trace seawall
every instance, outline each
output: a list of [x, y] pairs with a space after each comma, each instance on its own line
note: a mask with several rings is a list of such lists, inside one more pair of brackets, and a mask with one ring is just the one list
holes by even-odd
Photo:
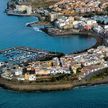
[[106, 80], [107, 79], [92, 81], [88, 81], [90, 82], [84, 81], [79, 81], [73, 82], [69, 81], [60, 83], [61, 82], [53, 82], [37, 83], [33, 84], [29, 82], [30, 83], [26, 83], [16, 82], [5, 80], [7, 79], [0, 78], [0, 85], [2, 88], [16, 91], [30, 92], [37, 91], [55, 91], [68, 90], [72, 89], [76, 87], [87, 86], [91, 86], [103, 84], [108, 84], [108, 79]]

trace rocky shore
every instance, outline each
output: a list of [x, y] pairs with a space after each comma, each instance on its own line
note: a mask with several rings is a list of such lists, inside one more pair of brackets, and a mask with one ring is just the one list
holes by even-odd
[[91, 86], [103, 84], [108, 84], [108, 79], [99, 80], [89, 81], [78, 81], [74, 82], [70, 81], [65, 81], [61, 83], [62, 82], [49, 82], [39, 83], [33, 82], [35, 83], [29, 82], [24, 83], [22, 82], [17, 82], [19, 81], [15, 82], [11, 81], [1, 78], [0, 79], [0, 87], [3, 87], [1, 88], [17, 91], [31, 92], [34, 91], [52, 91], [65, 90], [74, 89], [72, 88], [84, 86], [86, 87], [87, 86]]
[[68, 82], [61, 83], [55, 82], [50, 83], [52, 82], [44, 82], [40, 83], [32, 82], [20, 82], [16, 81], [16, 82], [8, 80], [1, 78], [0, 79], [0, 86], [6, 89], [8, 89], [18, 91], [26, 91], [24, 92], [33, 91], [48, 91], [63, 90], [72, 88], [72, 85], [70, 81]]

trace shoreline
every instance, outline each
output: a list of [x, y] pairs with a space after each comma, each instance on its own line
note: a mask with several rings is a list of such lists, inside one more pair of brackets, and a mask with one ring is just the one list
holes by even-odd
[[5, 12], [8, 16], [14, 16], [25, 17], [29, 17], [34, 15], [22, 14], [24, 13], [18, 13], [14, 12], [11, 10], [6, 9]]
[[69, 32], [67, 31], [63, 33], [64, 32], [58, 32], [60, 33], [54, 32], [50, 32], [49, 33], [48, 28], [46, 28], [42, 29], [44, 28], [40, 29], [47, 34], [51, 36], [58, 37], [63, 37], [67, 35], [70, 36], [74, 35], [78, 35], [82, 36], [82, 34], [85, 38], [85, 36], [91, 38], [95, 38], [96, 39], [96, 43], [92, 46], [81, 51], [77, 51], [69, 54], [75, 54], [84, 52], [91, 48], [95, 48], [99, 46], [100, 45], [102, 45], [104, 41], [103, 40], [100, 36], [100, 35], [97, 34], [93, 32], [89, 32], [83, 31], [84, 32], [73, 31]]
[[50, 84], [52, 83], [50, 82], [45, 83], [47, 82], [43, 83], [45, 84], [41, 83], [33, 84], [28, 84], [31, 82], [29, 82], [25, 84], [24, 84], [20, 82], [14, 82], [14, 83], [11, 81], [5, 80], [7, 79], [0, 78], [0, 88], [1, 86], [4, 90], [5, 89], [21, 92], [33, 92], [38, 91], [43, 92], [54, 91], [58, 91], [71, 90], [77, 87], [77, 88], [84, 87], [82, 86], [86, 87], [98, 85], [104, 84], [108, 84], [108, 79], [106, 80], [102, 79], [104, 80], [98, 80], [86, 82], [87, 81], [74, 82], [76, 83], [69, 81], [63, 83], [57, 82], [52, 82], [54, 84]]
[[[28, 82], [24, 83], [26, 82], [23, 83], [22, 81], [13, 81], [12, 79], [12, 81], [1, 78], [0, 79], [0, 87], [4, 88], [5, 89], [16, 91], [30, 92], [37, 91], [57, 91], [68, 90], [72, 89], [76, 87], [86, 86], [90, 86], [104, 84], [108, 84], [108, 80], [93, 81], [91, 82], [84, 81], [84, 82], [82, 81], [78, 81], [78, 80], [75, 82], [70, 81], [72, 80], [66, 81], [64, 81], [60, 82], [62, 81], [52, 82], [43, 82], [39, 83], [35, 82]], [[91, 48], [95, 48], [99, 45], [102, 44], [102, 39], [98, 36], [94, 34], [89, 32], [90, 33], [84, 32], [79, 33], [81, 32], [77, 33], [72, 33], [75, 34], [83, 35], [89, 37], [94, 37], [96, 39], [96, 43], [95, 45], [90, 47]], [[85, 50], [73, 53], [74, 54], [76, 54], [84, 52], [88, 50], [90, 48], [85, 49]], [[60, 53], [61, 52], [57, 53], [60, 54]]]
[[[54, 91], [67, 90], [72, 89], [76, 87], [87, 86], [85, 87], [90, 86], [104, 84], [108, 84], [108, 80], [102, 80], [104, 79], [97, 81], [80, 81], [76, 80], [76, 82], [72, 82], [72, 80], [67, 81], [63, 81], [47, 82], [26, 82], [26, 81], [24, 82], [20, 81], [8, 80], [5, 79], [0, 77], [0, 87], [3, 87], [1, 88], [17, 91], [22, 91], [26, 92], [39, 91]], [[51, 36], [55, 36], [56, 38], [56, 36], [60, 37], [68, 35], [68, 36], [77, 35], [83, 36], [89, 38], [87, 37], [94, 38], [96, 39], [96, 43], [90, 47], [80, 51], [73, 52], [73, 54], [76, 54], [84, 52], [91, 48], [95, 48], [100, 45], [102, 45], [103, 39], [97, 34], [93, 32], [89, 32], [83, 31], [81, 32], [77, 30], [66, 30], [68, 31], [64, 30], [65, 31], [61, 30], [56, 31], [58, 32], [54, 31], [51, 31], [50, 28], [43, 28], [45, 29], [40, 29], [49, 35]], [[19, 16], [32, 16], [34, 15], [21, 14], [15, 13], [12, 11], [8, 11], [10, 10], [6, 11], [7, 16], [8, 15]], [[53, 56], [61, 56], [65, 55], [66, 54], [61, 55], [63, 54], [60, 52], [52, 52], [55, 53]], [[42, 24], [43, 26], [44, 22], [36, 22], [36, 24]], [[44, 58], [47, 59], [49, 59], [49, 57]], [[40, 17], [38, 16], [37, 16], [38, 18]], [[34, 22], [33, 24], [35, 24]], [[70, 54], [72, 54], [71, 52]], [[50, 30], [47, 30], [48, 29]]]

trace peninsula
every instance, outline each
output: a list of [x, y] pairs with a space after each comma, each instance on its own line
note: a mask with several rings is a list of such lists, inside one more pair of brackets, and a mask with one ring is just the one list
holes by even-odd
[[24, 25], [32, 27], [39, 25], [43, 25], [45, 26], [39, 29], [51, 36], [58, 36], [58, 37], [67, 35], [71, 36], [74, 34], [79, 34], [88, 37], [92, 37], [96, 39], [97, 43], [92, 47], [81, 52], [77, 52], [72, 54], [66, 54], [55, 52], [51, 52], [25, 47], [19, 47], [7, 49], [0, 52], [3, 57], [5, 57], [5, 61], [0, 61], [0, 86], [6, 88], [14, 90], [23, 91], [38, 91], [59, 90], [70, 89], [77, 86], [95, 85], [96, 84], [108, 83], [108, 45], [108, 20], [106, 20], [108, 17], [108, 2], [99, 0], [94, 1], [94, 0], [89, 1], [87, 0], [55, 0], [52, 5], [50, 0], [47, 1], [49, 4], [43, 7], [42, 1], [38, 7], [37, 4], [31, 4], [35, 2], [34, 0], [27, 1], [19, 0], [12, 0], [8, 2], [6, 11], [7, 15], [30, 16], [38, 16], [40, 22], [31, 22]]

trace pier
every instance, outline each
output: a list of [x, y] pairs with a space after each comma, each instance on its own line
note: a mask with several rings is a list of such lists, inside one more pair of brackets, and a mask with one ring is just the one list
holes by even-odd
[[38, 21], [32, 21], [34, 22], [30, 22], [26, 23], [27, 28], [28, 27], [37, 26], [45, 26], [48, 27], [46, 26], [50, 27], [52, 25], [48, 22], [44, 22]]
[[33, 16], [31, 15], [21, 13], [18, 13], [11, 10], [6, 10], [6, 14], [8, 15], [15, 16]]

